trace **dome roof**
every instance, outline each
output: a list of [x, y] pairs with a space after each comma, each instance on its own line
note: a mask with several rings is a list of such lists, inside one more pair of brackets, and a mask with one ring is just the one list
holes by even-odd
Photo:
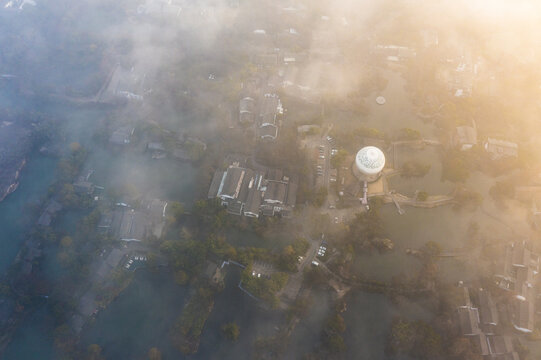
[[363, 148], [357, 153], [355, 161], [357, 167], [359, 171], [365, 174], [370, 175], [377, 174], [384, 168], [385, 164], [385, 156], [383, 152], [378, 148], [373, 146], [368, 146]]

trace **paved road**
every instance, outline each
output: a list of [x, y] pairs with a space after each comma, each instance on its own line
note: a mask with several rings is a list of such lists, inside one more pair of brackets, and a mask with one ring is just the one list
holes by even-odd
[[280, 297], [283, 300], [281, 304], [282, 308], [286, 308], [288, 303], [293, 302], [298, 295], [301, 289], [305, 267], [310, 265], [313, 260], [315, 259], [321, 240], [309, 239], [310, 246], [305, 255], [303, 261], [299, 265], [298, 270], [296, 273], [289, 276], [289, 281], [281, 292]]

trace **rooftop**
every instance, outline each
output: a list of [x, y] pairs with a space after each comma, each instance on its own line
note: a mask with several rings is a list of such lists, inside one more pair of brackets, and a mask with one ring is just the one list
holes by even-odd
[[495, 305], [489, 292], [486, 290], [481, 289], [478, 294], [479, 295], [480, 311], [481, 320], [483, 324], [498, 325], [498, 313]]
[[458, 313], [461, 330], [462, 334], [468, 336], [475, 335], [480, 333], [479, 324], [479, 318], [478, 309], [470, 307], [463, 306], [458, 308]]
[[518, 144], [508, 141], [495, 139], [493, 138], [488, 138], [484, 145], [485, 150], [489, 153], [494, 157], [502, 157], [506, 156], [513, 157], [518, 157]]
[[460, 126], [456, 128], [455, 133], [456, 131], [455, 138], [455, 143], [458, 145], [473, 145], [477, 144], [477, 132], [475, 128], [471, 126]]
[[236, 199], [239, 195], [243, 179], [245, 175], [245, 169], [237, 167], [230, 166], [225, 173], [224, 177], [223, 177], [219, 188], [218, 195], [220, 197], [225, 198]]
[[264, 194], [264, 201], [268, 203], [283, 204], [285, 203], [287, 192], [287, 184], [283, 182], [273, 181], [268, 181], [265, 193]]

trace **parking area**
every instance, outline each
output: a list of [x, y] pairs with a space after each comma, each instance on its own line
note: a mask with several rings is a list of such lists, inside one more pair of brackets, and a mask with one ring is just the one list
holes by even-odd
[[147, 258], [146, 254], [145, 254], [133, 253], [135, 254], [130, 254], [127, 258], [127, 259], [123, 266], [124, 266], [125, 270], [130, 271], [134, 271], [139, 267], [145, 265]]
[[324, 136], [315, 138], [306, 144], [313, 155], [315, 166], [314, 172], [316, 175], [315, 187], [319, 188], [323, 187], [328, 188], [331, 182], [336, 182], [337, 178], [337, 174], [336, 170], [331, 169], [331, 158], [337, 151], [334, 140], [331, 136], [324, 135]]

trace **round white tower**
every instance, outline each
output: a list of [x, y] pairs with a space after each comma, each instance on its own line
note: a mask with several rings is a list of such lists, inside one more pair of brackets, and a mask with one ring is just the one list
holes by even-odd
[[353, 168], [354, 174], [362, 181], [372, 182], [378, 179], [385, 165], [385, 156], [383, 152], [378, 148], [373, 146], [367, 146], [358, 151], [355, 160], [355, 165]]

